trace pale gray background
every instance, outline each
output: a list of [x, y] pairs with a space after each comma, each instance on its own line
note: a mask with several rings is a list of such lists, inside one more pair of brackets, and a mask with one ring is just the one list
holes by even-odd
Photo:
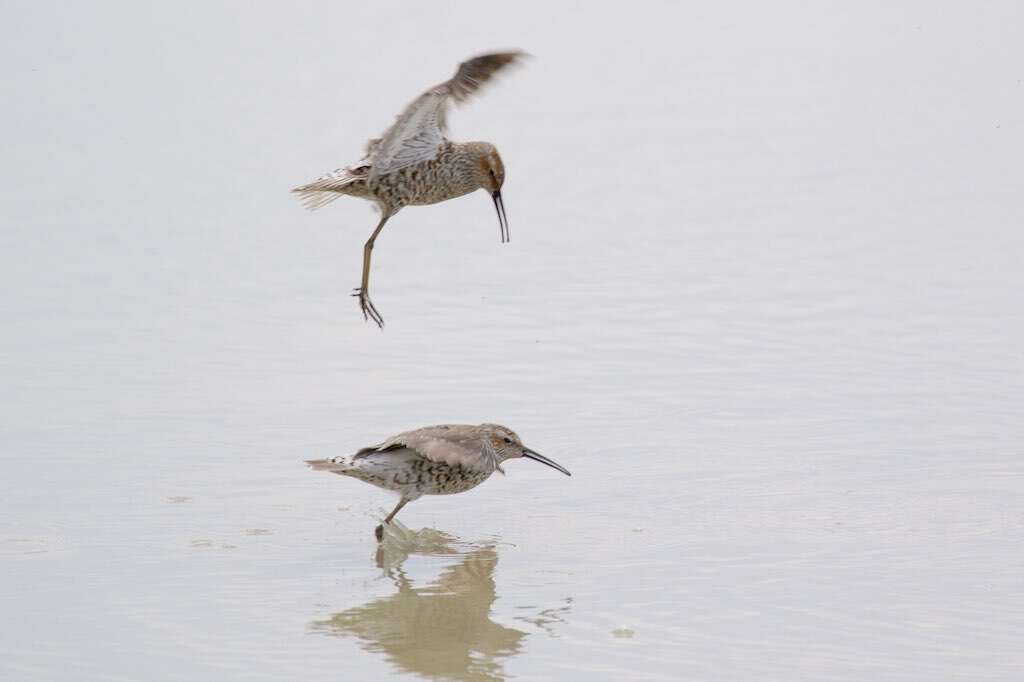
[[[0, 16], [3, 159], [0, 169], [0, 410], [0, 677], [6, 680], [365, 679], [432, 672], [389, 653], [391, 644], [319, 632], [314, 623], [393, 595], [397, 584], [374, 563], [373, 517], [394, 500], [369, 486], [304, 470], [302, 458], [338, 454], [425, 423], [499, 421], [575, 472], [571, 479], [524, 460], [467, 495], [423, 499], [402, 512], [407, 525], [442, 529], [469, 547], [494, 546], [498, 559], [483, 617], [521, 633], [511, 650], [478, 654], [488, 665], [448, 671], [464, 679], [1014, 680], [1024, 675], [1024, 306], [1024, 199], [1024, 48], [1021, 3], [572, 3], [4, 3]], [[506, 160], [512, 244], [499, 245], [497, 222], [486, 194], [400, 213], [377, 241], [373, 297], [389, 324], [383, 333], [363, 321], [349, 295], [375, 215], [368, 204], [344, 198], [320, 213], [305, 213], [286, 190], [356, 158], [406, 102], [471, 54], [500, 47], [524, 47], [536, 57], [451, 118], [455, 138], [492, 140]], [[405, 560], [407, 579], [426, 588], [465, 551]]]

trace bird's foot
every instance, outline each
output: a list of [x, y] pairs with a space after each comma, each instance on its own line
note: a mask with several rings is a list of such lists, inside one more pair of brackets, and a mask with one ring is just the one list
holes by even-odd
[[384, 528], [383, 524], [381, 524], [376, 527], [375, 532], [375, 536], [378, 542], [383, 542]]
[[358, 297], [361, 310], [364, 316], [364, 320], [372, 319], [377, 324], [379, 328], [383, 329], [384, 322], [382, 317], [370, 299], [367, 293], [361, 288], [355, 288], [351, 296]]

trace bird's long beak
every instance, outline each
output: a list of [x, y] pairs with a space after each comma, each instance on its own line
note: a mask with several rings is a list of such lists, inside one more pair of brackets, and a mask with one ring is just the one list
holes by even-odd
[[549, 458], [528, 448], [523, 448], [523, 457], [531, 459], [545, 464], [563, 473], [568, 476], [572, 476], [568, 470]]
[[491, 194], [498, 214], [501, 233], [501, 242], [505, 243], [510, 241], [510, 235], [508, 222], [502, 198], [501, 191], [497, 190]]

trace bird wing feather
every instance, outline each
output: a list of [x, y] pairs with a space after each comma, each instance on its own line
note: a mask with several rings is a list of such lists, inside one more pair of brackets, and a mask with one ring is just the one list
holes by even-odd
[[447, 129], [446, 116], [449, 99], [461, 103], [468, 99], [499, 70], [523, 57], [524, 53], [517, 51], [481, 55], [461, 63], [455, 75], [451, 79], [429, 89], [406, 107], [372, 150], [370, 180], [415, 164], [437, 158], [439, 146], [444, 142]]
[[378, 445], [360, 450], [353, 456], [357, 458], [366, 457], [378, 452], [384, 452], [401, 448], [409, 448], [428, 460], [482, 472], [494, 472], [498, 466], [497, 455], [485, 436], [473, 427], [430, 426], [399, 434]]

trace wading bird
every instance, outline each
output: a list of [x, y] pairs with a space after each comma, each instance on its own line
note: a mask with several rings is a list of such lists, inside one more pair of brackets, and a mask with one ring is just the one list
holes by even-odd
[[569, 471], [554, 461], [524, 446], [518, 436], [508, 428], [493, 424], [476, 425], [442, 425], [425, 427], [397, 435], [378, 445], [362, 448], [353, 455], [306, 461], [312, 468], [360, 479], [381, 488], [397, 492], [402, 496], [396, 507], [375, 530], [378, 541], [382, 540], [384, 528], [406, 504], [422, 496], [461, 493], [476, 487], [496, 471], [504, 473], [501, 465], [505, 460], [524, 457], [543, 463], [567, 475], [571, 475]]
[[405, 206], [432, 204], [462, 196], [482, 188], [491, 194], [498, 215], [502, 243], [509, 241], [508, 223], [503, 204], [501, 191], [505, 178], [504, 165], [495, 147], [487, 142], [453, 142], [446, 137], [446, 113], [450, 102], [463, 103], [498, 71], [522, 58], [525, 53], [514, 51], [482, 55], [463, 62], [451, 79], [429, 89], [408, 105], [381, 137], [368, 141], [364, 158], [355, 164], [327, 173], [311, 183], [292, 189], [308, 209], [318, 209], [344, 194], [374, 201], [382, 214], [380, 220], [364, 247], [361, 285], [355, 292], [365, 319], [371, 319], [383, 328], [383, 319], [369, 297], [369, 278], [372, 252], [375, 240], [388, 220]]

